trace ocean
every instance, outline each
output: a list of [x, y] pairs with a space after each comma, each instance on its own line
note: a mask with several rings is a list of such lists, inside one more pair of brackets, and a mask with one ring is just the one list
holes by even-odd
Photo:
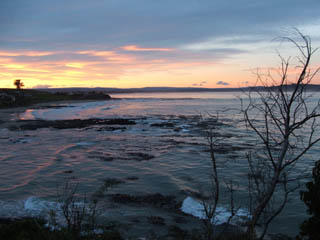
[[[40, 128], [24, 130], [12, 130], [0, 126], [0, 217], [45, 216], [49, 209], [59, 210], [59, 190], [68, 180], [78, 185], [76, 194], [79, 199], [88, 198], [107, 181], [116, 182], [115, 186], [108, 190], [107, 195], [127, 194], [134, 196], [151, 196], [155, 194], [174, 197], [176, 202], [181, 203], [184, 211], [200, 217], [197, 196], [210, 192], [210, 178], [211, 164], [206, 131], [210, 129], [217, 134], [218, 150], [216, 156], [220, 164], [219, 171], [222, 181], [222, 194], [220, 203], [221, 219], [217, 222], [222, 223], [227, 215], [230, 197], [226, 186], [229, 180], [234, 181], [236, 205], [243, 213], [248, 211], [248, 196], [247, 183], [248, 169], [246, 153], [256, 149], [257, 141], [256, 135], [246, 128], [239, 98], [244, 97], [241, 92], [203, 92], [199, 93], [147, 93], [117, 94], [111, 95], [113, 99], [109, 101], [98, 101], [49, 104], [41, 107], [29, 107], [25, 112], [12, 115], [12, 119], [31, 120], [113, 119], [117, 118], [133, 120], [135, 124], [112, 127], [99, 125], [92, 125], [82, 128]], [[102, 215], [106, 218], [130, 222], [148, 216], [161, 216], [165, 219], [172, 217], [172, 211], [156, 207], [150, 204], [128, 204], [118, 203], [107, 197], [103, 200], [105, 210]], [[271, 231], [294, 235], [299, 232], [298, 226], [307, 217], [304, 203], [300, 201], [299, 192], [303, 188], [303, 184], [292, 196], [284, 211], [271, 226]], [[319, 146], [315, 146], [295, 167], [299, 170], [310, 173], [319, 150]], [[311, 99], [313, 105], [320, 98], [317, 94]], [[140, 221], [140, 228], [145, 227], [144, 222]]]

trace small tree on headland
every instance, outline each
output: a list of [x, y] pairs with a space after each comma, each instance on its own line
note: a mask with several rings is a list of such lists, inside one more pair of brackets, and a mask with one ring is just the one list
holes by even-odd
[[17, 90], [19, 90], [23, 88], [24, 86], [24, 84], [21, 79], [18, 79], [14, 80], [14, 85], [15, 85]]
[[[282, 212], [289, 199], [289, 195], [298, 188], [297, 175], [292, 176], [292, 171], [299, 175], [299, 169], [295, 168], [296, 164], [307, 152], [311, 148], [320, 141], [318, 133], [319, 129], [320, 102], [314, 102], [310, 104], [310, 97], [306, 92], [309, 84], [319, 71], [319, 68], [313, 70], [310, 66], [311, 58], [316, 50], [311, 47], [311, 41], [310, 37], [303, 35], [300, 31], [296, 30], [298, 41], [291, 38], [281, 38], [282, 41], [286, 41], [293, 44], [296, 48], [299, 54], [294, 58], [285, 58], [279, 54], [281, 64], [276, 74], [272, 74], [272, 70], [265, 73], [257, 73], [257, 79], [262, 88], [253, 88], [247, 95], [248, 104], [243, 110], [245, 120], [249, 129], [253, 130], [258, 139], [257, 145], [261, 147], [261, 151], [256, 151], [248, 153], [250, 205], [251, 219], [248, 224], [247, 233], [250, 239], [255, 238], [255, 229], [258, 225], [262, 226], [262, 233], [258, 239], [263, 239], [268, 230], [269, 224]], [[293, 76], [292, 72], [296, 72], [298, 74]], [[292, 64], [295, 59], [296, 63]]]

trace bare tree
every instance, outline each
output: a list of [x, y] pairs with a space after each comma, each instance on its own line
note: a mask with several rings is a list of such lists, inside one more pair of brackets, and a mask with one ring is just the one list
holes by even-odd
[[202, 200], [202, 205], [203, 203], [204, 210], [206, 217], [203, 221], [204, 226], [205, 230], [206, 239], [212, 239], [214, 234], [214, 227], [213, 222], [216, 215], [216, 212], [217, 206], [220, 200], [220, 178], [218, 172], [218, 164], [215, 153], [216, 143], [216, 137], [212, 129], [208, 129], [210, 130], [207, 130], [207, 139], [209, 147], [210, 156], [212, 169], [211, 174], [211, 186], [210, 197]]
[[[229, 204], [230, 210], [230, 215], [228, 218], [224, 228], [217, 230], [215, 222], [218, 212], [217, 213], [218, 204], [220, 204], [222, 192], [221, 187], [222, 181], [225, 179], [222, 179], [219, 173], [219, 168], [224, 167], [227, 161], [226, 159], [218, 159], [216, 155], [217, 149], [221, 144], [221, 140], [223, 140], [223, 137], [220, 137], [214, 130], [208, 126], [206, 129], [206, 134], [210, 156], [212, 170], [210, 171], [211, 175], [210, 179], [211, 181], [209, 196], [203, 196], [202, 203], [204, 209], [205, 217], [203, 220], [203, 224], [205, 232], [205, 239], [211, 240], [212, 239], [220, 239], [228, 229], [229, 225], [231, 221], [235, 216], [237, 212], [234, 203], [234, 187], [232, 181], [224, 182], [225, 185], [230, 194], [230, 200]], [[218, 124], [218, 114], [216, 118], [215, 116], [215, 120]]]
[[24, 84], [21, 79], [18, 79], [14, 80], [14, 85], [16, 86], [17, 90], [19, 90], [23, 88], [24, 86]]
[[[308, 86], [319, 71], [319, 68], [313, 70], [310, 66], [311, 58], [317, 49], [312, 49], [310, 37], [303, 35], [298, 29], [295, 34], [299, 37], [298, 41], [293, 38], [280, 38], [281, 41], [288, 42], [294, 45], [298, 52], [298, 56], [294, 58], [285, 58], [279, 54], [281, 64], [276, 74], [270, 70], [265, 73], [257, 72], [257, 82], [263, 86], [262, 88], [252, 88], [247, 94], [248, 103], [243, 109], [244, 117], [248, 128], [254, 131], [259, 140], [262, 151], [248, 152], [250, 200], [251, 204], [250, 208], [252, 216], [248, 224], [247, 233], [250, 239], [255, 238], [255, 229], [258, 224], [262, 225], [262, 232], [258, 239], [263, 239], [268, 229], [270, 223], [281, 213], [289, 199], [289, 195], [297, 188], [298, 184], [296, 180], [292, 176], [292, 171], [298, 171], [295, 165], [320, 139], [316, 132], [320, 115], [320, 101], [312, 106], [308, 90]], [[297, 72], [295, 76], [291, 72]]]

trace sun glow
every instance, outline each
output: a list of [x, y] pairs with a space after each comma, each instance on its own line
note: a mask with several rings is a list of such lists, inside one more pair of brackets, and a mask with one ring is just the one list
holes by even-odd
[[[119, 87], [126, 88], [159, 86], [178, 87], [206, 87], [211, 88], [218, 87], [241, 87], [255, 84], [256, 76], [247, 70], [257, 65], [250, 65], [248, 61], [253, 62], [254, 58], [250, 55], [246, 54], [238, 55], [231, 58], [226, 58], [211, 60], [209, 57], [199, 58], [198, 53], [193, 51], [180, 49], [162, 48], [149, 48], [133, 45], [128, 45], [107, 50], [57, 51], [0, 51], [0, 87], [14, 87], [12, 83], [14, 79], [22, 79], [27, 88], [42, 86], [51, 87]], [[290, 75], [295, 73], [298, 69], [290, 69]], [[263, 58], [267, 63], [269, 58]], [[188, 57], [182, 58], [183, 53]], [[254, 63], [262, 65], [258, 61]], [[246, 63], [243, 59], [248, 59]]]

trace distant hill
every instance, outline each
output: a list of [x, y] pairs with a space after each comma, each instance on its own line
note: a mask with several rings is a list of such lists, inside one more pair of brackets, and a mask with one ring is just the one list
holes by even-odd
[[[184, 88], [176, 87], [156, 87], [134, 88], [54, 88], [42, 89], [40, 90], [54, 93], [59, 92], [88, 92], [92, 91], [109, 93], [141, 93], [164, 92], [226, 92], [247, 91], [252, 90], [261, 91], [274, 88], [275, 89], [278, 87], [267, 87], [269, 88], [259, 86], [255, 87], [233, 88], [200, 88], [188, 87]], [[308, 91], [320, 91], [320, 85], [310, 84], [306, 87]], [[284, 87], [288, 90], [293, 89], [295, 85], [288, 85]]]

